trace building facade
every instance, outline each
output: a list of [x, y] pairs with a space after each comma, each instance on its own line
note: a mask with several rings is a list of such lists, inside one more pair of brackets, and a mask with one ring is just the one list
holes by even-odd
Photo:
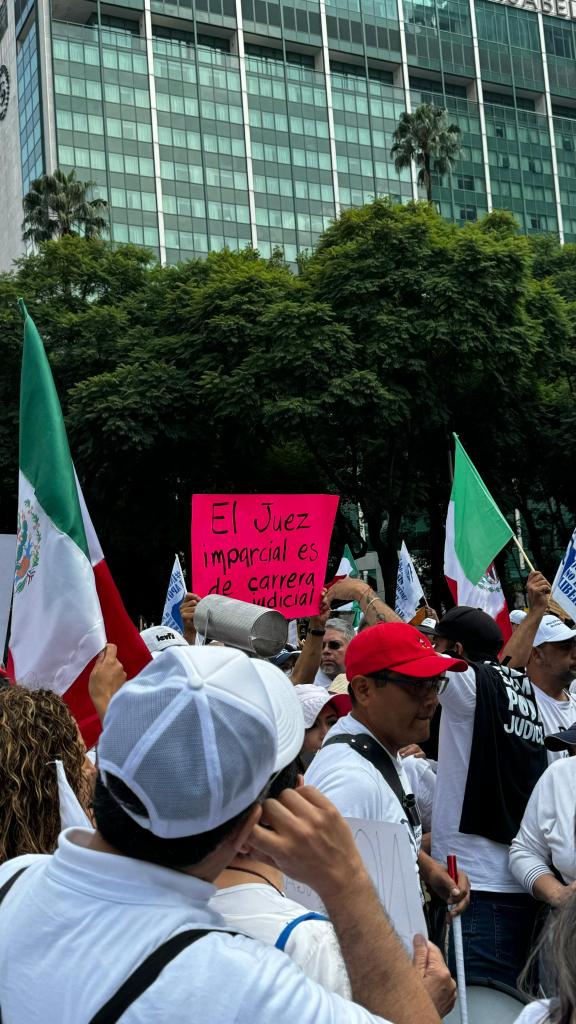
[[279, 246], [292, 263], [341, 210], [383, 194], [403, 203], [419, 196], [415, 181], [408, 171], [397, 174], [390, 156], [393, 132], [401, 113], [427, 101], [445, 106], [462, 131], [462, 154], [451, 176], [435, 182], [434, 193], [443, 216], [464, 224], [497, 207], [511, 210], [526, 233], [555, 232], [563, 240], [576, 242], [576, 0], [117, 0], [0, 0], [0, 183], [2, 236], [0, 264], [5, 269], [20, 251], [21, 198], [35, 177], [58, 166], [97, 183], [99, 194], [109, 201], [111, 238], [150, 246], [163, 261], [173, 262], [224, 247], [256, 246], [266, 258]]

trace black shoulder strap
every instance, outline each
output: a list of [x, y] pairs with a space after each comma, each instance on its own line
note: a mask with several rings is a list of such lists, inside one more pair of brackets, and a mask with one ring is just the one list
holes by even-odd
[[338, 743], [343, 743], [349, 746], [373, 765], [380, 773], [399, 801], [407, 817], [412, 830], [421, 826], [420, 818], [413, 794], [407, 794], [403, 788], [397, 771], [390, 756], [375, 739], [366, 733], [358, 734], [340, 734], [324, 740], [323, 747]]
[[[117, 991], [92, 1018], [89, 1024], [115, 1024], [134, 1001], [140, 997], [153, 983], [167, 964], [186, 948], [203, 937], [215, 931], [207, 929], [188, 929], [171, 937], [150, 954], [134, 971]], [[235, 936], [236, 932], [225, 932]]]
[[0, 905], [16, 881], [22, 874], [26, 869], [28, 865], [25, 866], [14, 873], [0, 889]]
[[[186, 948], [201, 938], [215, 931], [207, 929], [188, 929], [171, 937], [150, 954], [133, 972], [117, 991], [91, 1019], [90, 1024], [115, 1024], [132, 1003], [155, 981], [165, 966]], [[0, 903], [26, 868], [25, 866], [13, 874], [0, 889]], [[236, 932], [225, 932], [235, 936]], [[0, 1024], [2, 1019], [0, 1010]]]

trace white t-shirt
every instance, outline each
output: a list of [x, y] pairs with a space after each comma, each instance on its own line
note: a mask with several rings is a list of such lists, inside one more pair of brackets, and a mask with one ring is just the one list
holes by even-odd
[[411, 792], [415, 795], [424, 833], [430, 832], [431, 828], [433, 803], [436, 784], [436, 763], [424, 758], [410, 755], [402, 760], [402, 764], [408, 778]]
[[549, 1016], [554, 1000], [546, 999], [542, 1000], [537, 1000], [526, 1005], [520, 1014], [516, 1019], [515, 1024], [542, 1024], [549, 1019]]
[[461, 833], [459, 827], [471, 750], [476, 699], [476, 677], [472, 667], [463, 672], [450, 672], [448, 685], [439, 698], [442, 708], [440, 724], [438, 766], [432, 818], [432, 857], [444, 865], [449, 854], [456, 855], [459, 869], [467, 873], [473, 890], [522, 893], [523, 889], [509, 870], [509, 847], [479, 836]]
[[[0, 886], [26, 862], [30, 865], [6, 896], [0, 908], [0, 1002], [4, 1024], [87, 1024], [147, 955], [172, 935], [189, 928], [225, 929], [225, 922], [207, 903], [216, 891], [213, 886], [191, 875], [125, 857], [91, 850], [84, 846], [91, 832], [74, 828], [61, 834], [56, 854], [14, 859], [0, 867]], [[327, 991], [304, 975], [287, 955], [243, 935], [231, 936], [214, 931], [183, 951], [163, 969], [158, 978], [122, 1016], [122, 1024], [162, 1021], [220, 1024], [277, 1024], [280, 1016], [283, 1024], [366, 1024], [381, 1020], [353, 1003]]]
[[[439, 741], [439, 759], [432, 820], [432, 856], [444, 864], [448, 854], [456, 854], [460, 869], [467, 873], [473, 889], [500, 892], [523, 892], [523, 888], [511, 872], [509, 864], [509, 846], [478, 836], [461, 833], [459, 828], [472, 743], [476, 696], [476, 678], [473, 668], [461, 673], [450, 673], [449, 684], [439, 699], [442, 706]], [[562, 702], [554, 700], [534, 685], [535, 695], [544, 726], [544, 733], [555, 732], [576, 720], [571, 701]], [[559, 755], [548, 750], [548, 762], [552, 763]]]
[[[567, 700], [557, 700], [542, 691], [534, 682], [533, 684], [537, 702], [544, 727], [545, 736], [556, 733], [569, 727], [576, 721], [576, 698], [571, 694]], [[568, 751], [547, 751], [549, 765], [557, 760], [568, 757]]]
[[[224, 918], [227, 927], [233, 930], [239, 930], [268, 945], [274, 946], [285, 926], [308, 912], [305, 907], [286, 897], [264, 883], [246, 883], [216, 891], [209, 905]], [[336, 992], [345, 998], [351, 999], [350, 984], [333, 927], [330, 922], [315, 919], [301, 922], [291, 931], [283, 951], [298, 965], [305, 974], [329, 991]]]
[[576, 804], [576, 756], [554, 762], [540, 778], [533, 791], [525, 811], [520, 830], [510, 846], [510, 868], [517, 879], [530, 893], [537, 878], [545, 874], [550, 874], [552, 864], [559, 872], [567, 885], [576, 880], [575, 814]]
[[[305, 774], [306, 784], [315, 786], [332, 801], [344, 817], [402, 824], [406, 829], [414, 856], [416, 882], [419, 888], [417, 863], [422, 833], [421, 827], [413, 832], [400, 802], [377, 769], [372, 764], [346, 744], [337, 744], [322, 747]], [[349, 714], [337, 721], [328, 734], [327, 738], [337, 735], [366, 733], [373, 736], [367, 728]], [[401, 758], [392, 756], [386, 751], [398, 773], [403, 788], [406, 793], [412, 792]]]

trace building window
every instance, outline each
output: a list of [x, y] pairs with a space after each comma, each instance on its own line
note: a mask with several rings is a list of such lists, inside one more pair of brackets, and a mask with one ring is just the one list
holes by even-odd
[[467, 175], [463, 176], [459, 176], [457, 180], [457, 187], [461, 190], [465, 190], [474, 191], [475, 187], [474, 179], [472, 175]]
[[477, 221], [477, 212], [476, 207], [472, 206], [466, 206], [460, 209], [460, 220], [465, 221]]
[[506, 139], [506, 130], [504, 124], [495, 124], [495, 138]]

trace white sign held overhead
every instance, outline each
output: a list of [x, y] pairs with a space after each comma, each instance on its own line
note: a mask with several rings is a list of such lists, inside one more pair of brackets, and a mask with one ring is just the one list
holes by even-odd
[[[413, 938], [417, 933], [428, 935], [421, 902], [419, 885], [414, 866], [414, 858], [404, 826], [395, 824], [355, 819], [347, 819], [355, 838], [356, 844], [379, 897], [397, 933], [411, 956], [413, 952]], [[323, 904], [316, 892], [306, 885], [286, 878], [286, 895], [310, 910], [324, 912]]]

